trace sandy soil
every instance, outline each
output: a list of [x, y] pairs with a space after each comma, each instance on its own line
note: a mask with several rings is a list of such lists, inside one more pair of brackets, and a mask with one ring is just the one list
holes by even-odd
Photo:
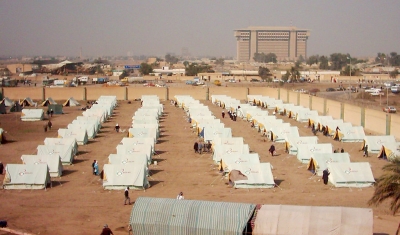
[[[165, 102], [165, 113], [161, 121], [161, 136], [156, 148], [158, 154], [154, 158], [159, 164], [150, 166], [151, 174], [149, 178], [151, 187], [144, 191], [131, 191], [130, 195], [132, 202], [139, 196], [175, 198], [178, 192], [183, 191], [186, 199], [274, 204], [329, 206], [368, 207], [367, 202], [374, 192], [373, 188], [356, 189], [342, 188], [338, 189], [323, 185], [318, 177], [312, 177], [305, 164], [299, 163], [295, 156], [285, 154], [283, 144], [276, 144], [278, 156], [274, 157], [266, 155], [270, 144], [245, 121], [241, 120], [234, 122], [227, 118], [222, 120], [227, 127], [231, 127], [233, 136], [242, 136], [252, 151], [259, 153], [262, 162], [270, 162], [274, 168], [273, 173], [276, 183], [280, 186], [273, 189], [233, 189], [227, 186], [227, 182], [218, 172], [209, 153], [195, 154], [192, 147], [197, 138], [186, 119], [183, 110], [176, 108]], [[45, 190], [0, 190], [0, 220], [7, 220], [11, 228], [35, 234], [100, 234], [103, 224], [107, 223], [116, 235], [127, 234], [127, 226], [132, 206], [124, 205], [124, 196], [122, 191], [103, 191], [101, 178], [91, 175], [91, 164], [94, 159], [98, 160], [101, 166], [106, 163], [108, 155], [116, 152], [116, 146], [127, 133], [117, 133], [112, 129], [117, 121], [123, 130], [130, 127], [132, 114], [139, 108], [140, 102], [128, 103], [124, 100], [115, 111], [111, 119], [104, 124], [99, 135], [84, 146], [79, 146], [79, 153], [76, 157], [73, 165], [65, 166], [64, 176], [52, 180], [52, 187]], [[5, 135], [9, 142], [0, 146], [1, 153], [0, 160], [4, 163], [21, 163], [21, 154], [35, 154], [37, 145], [42, 144], [46, 137], [56, 137], [58, 128], [64, 128], [83, 112], [74, 107], [64, 107], [65, 114], [52, 117], [53, 129], [47, 132], [42, 131], [44, 122], [21, 122], [18, 114], [13, 113], [0, 116], [0, 126], [7, 131]], [[352, 161], [370, 161], [375, 178], [382, 174], [381, 167], [388, 162], [372, 157], [364, 159], [359, 151], [360, 143], [351, 143], [343, 144], [326, 137], [319, 135], [319, 143], [332, 143], [335, 148], [343, 147], [345, 151], [350, 153]], [[388, 202], [378, 207], [374, 207], [374, 234], [394, 234], [398, 224], [398, 217], [389, 215]], [[284, 121], [299, 127], [301, 136], [311, 135], [311, 131], [305, 125], [283, 117]], [[219, 119], [221, 108], [215, 106], [209, 101], [203, 101]], [[4, 175], [0, 175], [0, 180], [3, 180]]]

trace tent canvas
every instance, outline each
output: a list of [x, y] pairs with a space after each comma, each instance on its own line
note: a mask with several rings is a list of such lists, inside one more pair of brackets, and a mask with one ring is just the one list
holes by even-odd
[[50, 177], [59, 177], [62, 175], [63, 167], [61, 161], [60, 156], [56, 155], [22, 155], [21, 158], [23, 164], [31, 165], [35, 165], [44, 164], [48, 166]]
[[6, 97], [0, 102], [3, 103], [4, 103], [6, 107], [10, 107], [13, 106], [14, 102], [7, 97]]
[[156, 137], [158, 138], [160, 134], [159, 131], [159, 125], [157, 124], [140, 124], [134, 123], [136, 124], [132, 124], [132, 128], [141, 128], [150, 129], [154, 128], [156, 131]]
[[43, 101], [41, 105], [43, 106], [47, 106], [51, 104], [58, 104], [50, 97], [49, 97], [44, 101]]
[[10, 112], [20, 112], [22, 111], [22, 107], [19, 103], [18, 101], [15, 101], [11, 107], [10, 110]]
[[247, 154], [235, 154], [225, 155], [222, 157], [218, 167], [219, 171], [228, 172], [230, 172], [232, 168], [231, 169], [231, 165], [236, 164], [259, 164], [260, 162], [260, 156], [256, 153], [251, 153]]
[[333, 163], [329, 164], [328, 168], [330, 173], [329, 178], [329, 182], [333, 184], [336, 187], [369, 187], [373, 185], [375, 181], [369, 162], [352, 162], [350, 163]]
[[311, 158], [308, 164], [308, 165], [307, 169], [313, 173], [319, 176], [323, 176], [323, 171], [328, 168], [331, 163], [337, 163], [339, 162], [350, 163], [350, 157], [348, 153], [315, 153]]
[[318, 116], [318, 112], [314, 110], [311, 110], [307, 108], [304, 108], [299, 110], [296, 115], [296, 120], [300, 122], [309, 122], [310, 119], [314, 119]]
[[21, 120], [24, 121], [38, 121], [43, 120], [44, 116], [44, 112], [43, 109], [23, 109], [21, 115]]
[[152, 148], [150, 144], [143, 144], [141, 145], [117, 145], [116, 150], [117, 148], [117, 154], [126, 155], [145, 154], [146, 154], [147, 158], [148, 164], [151, 164], [153, 152], [152, 154]]
[[368, 152], [376, 154], [378, 154], [383, 146], [388, 143], [396, 143], [394, 136], [389, 135], [387, 136], [365, 136], [365, 138], [361, 149], [363, 149], [365, 145], [368, 145]]
[[292, 126], [288, 123], [284, 123], [281, 125], [279, 125], [271, 127], [270, 136], [271, 140], [275, 142], [282, 142], [280, 143], [286, 142], [286, 140], [288, 136], [299, 137], [299, 133], [298, 128], [297, 126]]
[[254, 221], [253, 235], [270, 235], [293, 234], [330, 234], [353, 235], [358, 235], [373, 234], [373, 210], [369, 208], [334, 207], [285, 205], [262, 205], [260, 209], [255, 213], [256, 217]]
[[225, 128], [224, 123], [215, 123], [211, 124], [207, 123], [199, 123], [198, 127], [197, 128], [198, 135], [204, 138], [204, 132], [205, 128], [218, 129]]
[[88, 138], [87, 131], [83, 129], [66, 129], [60, 128], [58, 131], [58, 137], [61, 138], [71, 138], [71, 137], [75, 138], [78, 145], [83, 145], [87, 144], [88, 140]]
[[328, 143], [324, 143], [322, 144], [302, 144], [298, 145], [297, 157], [300, 162], [307, 164], [310, 160], [312, 156], [313, 158], [313, 154], [318, 153], [331, 153], [333, 152], [332, 148], [333, 150], [332, 144]]
[[242, 163], [238, 164], [235, 163], [229, 166], [231, 170], [229, 174], [229, 183], [233, 185], [234, 188], [274, 188], [275, 186], [274, 177], [273, 177], [270, 163], [258, 163], [260, 164]]
[[86, 131], [87, 137], [89, 139], [94, 139], [96, 135], [95, 123], [80, 124], [76, 123], [71, 123], [69, 124], [68, 124], [67, 128], [71, 130], [77, 130]]
[[78, 146], [75, 138], [71, 137], [70, 138], [66, 137], [67, 138], [45, 138], [44, 143], [44, 145], [61, 145], [67, 147], [72, 147], [72, 152], [74, 156], [78, 153]]
[[216, 138], [228, 138], [232, 137], [232, 132], [231, 128], [221, 128], [217, 129], [211, 128], [204, 128], [204, 140], [207, 141], [212, 141]]
[[153, 138], [144, 137], [142, 138], [137, 138], [133, 137], [131, 138], [125, 137], [121, 140], [120, 144], [122, 145], [129, 146], [141, 145], [145, 145], [147, 144], [151, 145], [151, 149], [152, 153], [155, 153], [155, 146]]
[[26, 97], [26, 98], [19, 102], [20, 105], [24, 107], [27, 106], [35, 106], [35, 107], [38, 105], [36, 104], [38, 103], [34, 102], [33, 101], [30, 97]]
[[290, 155], [291, 154], [296, 155], [298, 150], [298, 145], [307, 144], [317, 144], [318, 142], [318, 137], [316, 136], [287, 136], [286, 143], [286, 149]]
[[63, 106], [60, 104], [49, 104], [48, 106], [47, 104], [48, 110], [51, 110], [52, 109], [54, 114], [63, 114]]
[[389, 160], [392, 161], [396, 159], [400, 156], [400, 144], [396, 142], [397, 143], [387, 143], [383, 145], [382, 144], [381, 151], [378, 153], [377, 157], [383, 159]]
[[365, 138], [365, 134], [364, 129], [362, 126], [352, 126], [350, 127], [339, 127], [339, 129], [335, 131], [335, 133], [333, 137], [336, 140], [344, 142], [363, 142]]
[[237, 145], [219, 145], [214, 147], [213, 159], [215, 163], [219, 163], [221, 160], [225, 155], [238, 154], [250, 154], [249, 147], [247, 144], [238, 145], [240, 144]]
[[70, 97], [70, 98], [66, 100], [63, 104], [63, 106], [80, 106], [80, 103], [77, 101], [72, 97]]
[[48, 170], [48, 166], [45, 164], [32, 165], [20, 164], [7, 164], [5, 169], [6, 171], [3, 183], [3, 189], [44, 189], [51, 183], [50, 175]]
[[63, 165], [70, 165], [72, 164], [74, 155], [73, 154], [73, 150], [71, 146], [61, 145], [38, 145], [37, 148], [37, 155], [52, 155], [59, 156]]
[[157, 198], [139, 197], [136, 201], [131, 213], [129, 223], [132, 229], [133, 234], [138, 235], [145, 235], [152, 234], [163, 235], [204, 234], [211, 235], [222, 234], [226, 235], [231, 234], [243, 234], [248, 223], [254, 212], [255, 204], [204, 201], [192, 200], [179, 200], [168, 198]]
[[76, 124], [83, 125], [93, 126], [94, 130], [94, 136], [99, 132], [100, 128], [100, 122], [96, 119], [88, 119], [86, 120], [74, 120], [73, 119], [72, 124]]
[[122, 165], [127, 164], [131, 164], [142, 165], [146, 167], [148, 166], [147, 157], [147, 155], [143, 153], [138, 153], [134, 154], [110, 154], [108, 158], [108, 164], [120, 164]]
[[130, 128], [128, 133], [128, 137], [132, 137], [143, 138], [141, 137], [153, 138], [153, 139], [156, 144], [157, 140], [157, 130], [154, 128]]
[[147, 178], [147, 167], [141, 164], [135, 165], [137, 164], [128, 163], [126, 164], [104, 164], [103, 171], [103, 188], [106, 190], [122, 190], [126, 188], [126, 187], [130, 187], [130, 189], [145, 189], [151, 187]]
[[244, 144], [244, 140], [243, 137], [233, 137], [223, 138], [218, 137], [214, 138], [212, 143], [213, 145], [213, 147], [220, 145], [240, 145]]

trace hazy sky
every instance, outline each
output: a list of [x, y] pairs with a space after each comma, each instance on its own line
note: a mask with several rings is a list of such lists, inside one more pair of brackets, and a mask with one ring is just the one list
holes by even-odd
[[152, 55], [163, 56], [167, 53], [174, 53], [180, 55], [183, 47], [187, 47], [190, 53], [197, 56], [236, 56], [236, 40], [232, 33], [236, 29], [252, 26], [292, 26], [312, 30], [308, 42], [308, 55], [329, 55], [334, 52], [349, 53], [353, 56], [374, 56], [379, 52], [388, 53], [394, 51], [400, 53], [400, 0], [392, 0], [286, 0], [275, 1], [261, 0], [158, 0], [125, 1], [119, 0], [0, 0], [0, 55], [58, 55], [79, 56], [81, 47], [83, 56], [128, 55]]

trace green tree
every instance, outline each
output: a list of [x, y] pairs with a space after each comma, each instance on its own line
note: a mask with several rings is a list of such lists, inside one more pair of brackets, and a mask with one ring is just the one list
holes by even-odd
[[304, 55], [301, 55], [299, 56], [297, 61], [301, 63], [305, 62], [305, 60], [303, 56]]
[[223, 66], [224, 64], [224, 59], [223, 58], [220, 58], [216, 59], [214, 63], [217, 65]]
[[188, 61], [184, 61], [183, 64], [185, 67], [186, 69], [188, 67], [189, 63]]
[[399, 211], [400, 205], [400, 160], [397, 159], [382, 168], [384, 172], [376, 181], [374, 194], [372, 198], [368, 201], [369, 205], [379, 205], [384, 201], [388, 199], [392, 199], [390, 205], [390, 209], [394, 215]]
[[339, 53], [335, 53], [330, 55], [331, 66], [329, 67], [333, 70], [342, 70], [343, 67], [347, 65], [348, 65], [349, 61], [348, 57], [349, 58], [351, 58], [350, 55], [343, 54]]
[[390, 72], [389, 77], [390, 75], [390, 78], [396, 79], [398, 74], [399, 74], [398, 70], [396, 69], [394, 69], [394, 70]]
[[329, 63], [328, 63], [329, 61], [327, 57], [326, 56], [323, 56], [319, 57], [319, 59], [320, 64], [319, 65], [319, 69], [323, 69], [325, 70], [329, 69]]
[[313, 55], [309, 57], [308, 58], [306, 62], [306, 64], [310, 65], [317, 64], [318, 64], [319, 60], [319, 55]]
[[146, 63], [141, 63], [140, 66], [141, 66], [139, 70], [141, 74], [146, 75], [147, 75], [153, 72], [153, 68], [152, 65], [150, 65]]
[[185, 69], [186, 75], [189, 76], [197, 76], [198, 73], [206, 72], [210, 73], [214, 72], [209, 65], [205, 64], [190, 63]]
[[271, 80], [272, 82], [272, 75], [269, 69], [265, 67], [260, 66], [259, 69], [258, 74], [259, 72], [259, 75], [263, 81], [266, 81]]
[[169, 54], [168, 53], [165, 57], [165, 61], [171, 65], [174, 64], [176, 64], [179, 60], [178, 58]]

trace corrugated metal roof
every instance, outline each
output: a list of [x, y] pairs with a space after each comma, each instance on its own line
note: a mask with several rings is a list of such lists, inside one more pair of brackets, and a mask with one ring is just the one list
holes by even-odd
[[154, 234], [161, 235], [165, 234], [178, 235], [197, 235], [222, 234], [226, 235], [231, 234], [242, 234], [247, 224], [253, 213], [255, 208], [255, 204], [202, 201], [192, 200], [182, 200], [163, 198], [159, 198], [139, 197], [136, 201], [131, 213], [130, 224], [135, 235]]

